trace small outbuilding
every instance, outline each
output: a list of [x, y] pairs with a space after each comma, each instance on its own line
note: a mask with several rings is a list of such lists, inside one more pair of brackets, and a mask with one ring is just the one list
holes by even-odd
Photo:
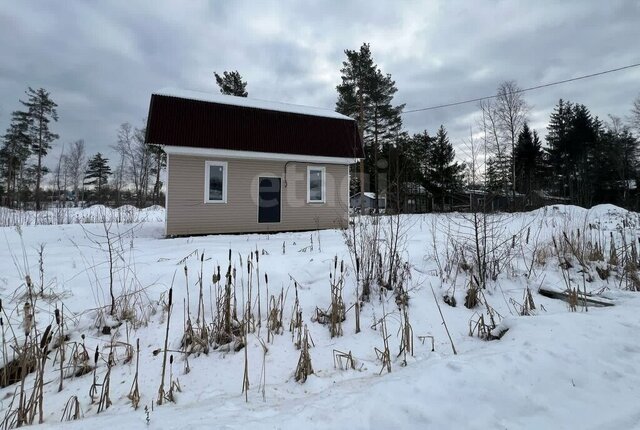
[[361, 193], [359, 192], [351, 196], [350, 203], [352, 209], [357, 212], [370, 213], [377, 211], [384, 211], [386, 208], [386, 197], [381, 197], [377, 198], [377, 206], [376, 203], [376, 193], [370, 192], [364, 192], [364, 199], [361, 198]]
[[355, 120], [330, 110], [230, 96], [164, 88], [152, 94], [145, 137], [147, 143], [162, 146], [167, 155], [166, 201], [166, 236], [224, 233], [295, 231], [344, 227], [348, 223], [349, 205], [349, 166], [363, 157], [363, 148]]

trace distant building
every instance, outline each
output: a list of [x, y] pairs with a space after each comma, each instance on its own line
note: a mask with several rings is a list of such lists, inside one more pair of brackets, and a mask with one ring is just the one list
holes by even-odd
[[372, 192], [364, 192], [364, 197], [365, 198], [361, 199], [361, 193], [357, 193], [351, 196], [350, 201], [350, 206], [353, 211], [358, 212], [361, 210], [365, 213], [372, 213], [377, 209], [380, 211], [384, 211], [386, 208], [386, 198], [381, 196], [382, 197], [377, 198], [378, 202], [376, 207], [376, 194]]

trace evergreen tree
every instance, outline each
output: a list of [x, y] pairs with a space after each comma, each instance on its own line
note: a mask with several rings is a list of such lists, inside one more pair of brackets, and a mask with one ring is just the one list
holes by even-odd
[[507, 196], [512, 188], [512, 166], [511, 157], [506, 154], [497, 154], [487, 160], [486, 182], [488, 190], [496, 194]]
[[592, 166], [595, 178], [594, 203], [611, 203], [630, 208], [634, 207], [631, 200], [638, 177], [638, 165], [639, 143], [628, 127], [615, 128], [609, 125], [600, 135], [599, 153], [597, 154]]
[[162, 147], [158, 145], [147, 145], [148, 150], [150, 153], [152, 160], [150, 168], [150, 173], [155, 176], [152, 199], [153, 199], [153, 204], [159, 204], [160, 195], [160, 191], [162, 186], [162, 182], [160, 179], [160, 175], [162, 170], [166, 165], [166, 154]]
[[465, 166], [455, 161], [455, 152], [453, 146], [449, 140], [444, 126], [441, 125], [432, 143], [428, 153], [427, 172], [427, 180], [434, 198], [442, 203], [442, 208], [444, 208], [446, 197], [451, 195], [452, 192], [462, 187], [462, 176]]
[[395, 143], [401, 133], [402, 123], [400, 114], [405, 105], [393, 106], [393, 98], [397, 90], [395, 83], [389, 74], [384, 74], [373, 62], [369, 45], [365, 43], [361, 47], [359, 51], [345, 50], [346, 59], [341, 70], [342, 76], [342, 83], [337, 86], [338, 98], [336, 105], [336, 110], [357, 120], [362, 134], [365, 147], [365, 162], [364, 169], [369, 178], [364, 189], [372, 189], [378, 194], [385, 192], [388, 179], [389, 156]]
[[242, 80], [242, 76], [240, 75], [238, 71], [232, 71], [230, 72], [224, 71], [222, 76], [215, 72], [214, 73], [216, 81], [219, 87], [222, 94], [243, 97], [247, 97], [248, 93], [246, 89], [247, 85], [247, 82]]
[[522, 130], [518, 136], [515, 150], [514, 159], [516, 171], [516, 190], [521, 193], [528, 194], [539, 187], [540, 183], [540, 177], [543, 167], [543, 154], [541, 142], [535, 130], [532, 132], [527, 123], [524, 123]]
[[27, 112], [14, 111], [11, 118], [11, 122], [3, 138], [3, 143], [0, 149], [0, 172], [2, 175], [2, 182], [4, 190], [6, 194], [5, 200], [5, 204], [10, 207], [14, 205], [16, 197], [16, 193], [20, 185], [19, 180], [22, 176], [26, 161], [31, 153], [31, 148], [29, 136], [30, 120]]
[[[624, 138], [619, 139], [614, 133], [607, 133], [599, 119], [592, 116], [587, 107], [581, 104], [565, 103], [561, 100], [553, 113], [548, 127], [549, 161], [554, 188], [562, 196], [569, 197], [572, 203], [588, 207], [595, 203], [607, 201], [606, 195], [612, 193], [612, 178], [620, 176], [614, 172], [619, 161], [615, 161], [616, 155], [620, 150], [619, 145], [623, 145]], [[627, 163], [626, 170], [631, 169]]]
[[597, 171], [596, 166], [601, 155], [601, 150], [599, 137], [602, 130], [602, 123], [596, 118], [594, 119], [588, 109], [583, 104], [576, 104], [573, 108], [573, 115], [570, 129], [568, 135], [568, 146], [567, 150], [569, 171], [572, 177], [570, 188], [572, 200], [579, 205], [589, 208], [593, 203], [594, 192], [597, 185]]
[[409, 173], [413, 181], [417, 182], [426, 189], [428, 188], [428, 180], [427, 176], [428, 172], [429, 155], [434, 141], [434, 138], [430, 136], [426, 130], [424, 131], [413, 135], [409, 142], [408, 148], [403, 152], [408, 159], [411, 160], [411, 167]]
[[500, 180], [501, 176], [498, 172], [495, 158], [491, 158], [487, 160], [486, 166], [485, 179], [485, 184], [487, 191], [493, 193], [497, 193], [503, 190], [502, 184]]
[[426, 210], [426, 193], [423, 191], [427, 189], [426, 168], [429, 148], [433, 139], [425, 132], [410, 136], [405, 132], [400, 133], [393, 144], [389, 149], [389, 163], [388, 170], [389, 180], [387, 198], [387, 209], [399, 211], [406, 209], [411, 210]]
[[85, 185], [93, 185], [95, 190], [95, 200], [101, 203], [105, 201], [106, 187], [109, 175], [113, 172], [108, 164], [108, 159], [103, 157], [99, 152], [88, 161], [88, 166], [85, 175]]
[[[336, 103], [336, 111], [353, 118], [357, 120], [360, 134], [364, 141], [365, 103], [365, 96], [367, 84], [375, 72], [375, 67], [368, 44], [364, 43], [361, 47], [359, 51], [353, 50], [345, 50], [346, 60], [342, 62], [341, 77], [341, 83], [336, 87], [338, 94], [338, 99]], [[360, 172], [355, 164], [350, 176], [351, 180], [350, 188], [352, 193], [363, 191], [370, 189], [370, 182], [364, 177], [369, 169], [369, 163], [359, 162]]]
[[547, 128], [548, 159], [551, 171], [551, 178], [548, 184], [558, 196], [569, 197], [570, 167], [572, 161], [569, 156], [569, 133], [571, 126], [573, 115], [572, 103], [564, 101], [560, 99], [550, 118], [549, 124]]
[[336, 111], [358, 120], [361, 126], [361, 133], [364, 128], [364, 118], [365, 96], [368, 90], [367, 86], [375, 72], [376, 68], [371, 55], [369, 44], [364, 43], [361, 47], [359, 51], [351, 50], [345, 50], [344, 52], [347, 58], [343, 63], [341, 71], [341, 83], [336, 88], [338, 92], [338, 99], [336, 105]]
[[29, 120], [29, 131], [28, 133], [31, 144], [31, 149], [37, 160], [34, 166], [35, 182], [35, 196], [36, 210], [41, 210], [41, 186], [42, 178], [48, 171], [42, 164], [43, 159], [51, 148], [51, 143], [60, 137], [49, 130], [49, 122], [58, 120], [57, 109], [57, 105], [50, 97], [50, 93], [42, 88], [35, 90], [30, 86], [26, 92], [27, 96], [27, 101], [19, 100], [27, 109]]

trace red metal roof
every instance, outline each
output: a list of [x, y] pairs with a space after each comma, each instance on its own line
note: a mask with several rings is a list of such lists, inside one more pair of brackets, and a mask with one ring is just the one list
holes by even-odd
[[238, 98], [229, 96], [218, 96], [207, 99], [187, 97], [181, 93], [173, 94], [152, 94], [151, 98], [145, 139], [147, 143], [178, 146], [303, 155], [352, 158], [362, 158], [364, 154], [360, 137], [355, 121], [331, 111], [258, 101], [251, 103], [251, 99], [238, 100], [238, 104], [231, 104]]

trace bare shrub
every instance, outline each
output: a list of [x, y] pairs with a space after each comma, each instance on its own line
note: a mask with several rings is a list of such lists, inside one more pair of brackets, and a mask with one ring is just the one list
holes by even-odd
[[320, 323], [329, 325], [331, 337], [338, 337], [343, 335], [342, 323], [346, 318], [346, 311], [342, 293], [343, 294], [345, 271], [343, 260], [340, 263], [339, 273], [337, 255], [333, 262], [333, 271], [329, 274], [331, 294], [331, 304], [327, 310], [322, 310], [316, 307], [316, 312], [312, 320]]
[[381, 319], [375, 323], [380, 326], [380, 332], [382, 339], [383, 345], [382, 349], [374, 348], [377, 358], [381, 361], [382, 367], [379, 374], [382, 374], [385, 368], [389, 374], [391, 371], [391, 358], [389, 344], [389, 340], [390, 336], [387, 329], [387, 315], [384, 309], [384, 301], [383, 303], [383, 315]]

